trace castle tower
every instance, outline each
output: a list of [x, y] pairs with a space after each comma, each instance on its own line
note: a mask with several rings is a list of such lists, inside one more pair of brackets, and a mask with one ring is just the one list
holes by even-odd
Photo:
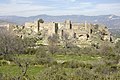
[[85, 21], [85, 28], [86, 32], [88, 29], [87, 25], [87, 21]]
[[58, 34], [58, 23], [55, 23], [55, 34]]
[[65, 23], [65, 28], [68, 29], [72, 29], [72, 24], [70, 20], [66, 20]]
[[44, 23], [43, 19], [38, 19], [37, 21], [37, 25], [38, 33], [40, 30], [42, 22], [43, 23]]
[[85, 23], [85, 30], [86, 30], [88, 34], [85, 35], [89, 36], [90, 39], [92, 32], [91, 25], [88, 24], [86, 20]]
[[40, 23], [38, 19], [37, 23], [38, 29], [38, 33], [40, 29]]

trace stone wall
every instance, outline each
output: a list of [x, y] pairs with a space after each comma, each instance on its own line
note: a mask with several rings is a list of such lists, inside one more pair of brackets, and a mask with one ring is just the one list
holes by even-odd
[[[102, 25], [103, 26], [101, 26], [94, 24], [86, 23], [88, 22], [82, 23], [73, 23], [69, 20], [66, 20], [66, 21], [62, 23], [52, 22], [47, 22], [41, 23], [37, 21], [33, 22], [29, 22], [25, 23], [25, 29], [31, 29], [35, 32], [38, 33], [40, 31], [43, 35], [44, 33], [44, 37], [46, 37], [46, 39], [50, 36], [54, 34], [57, 34], [61, 40], [62, 38], [66, 33], [69, 37], [67, 38], [71, 39], [75, 39], [81, 41], [79, 40], [84, 41], [88, 41], [93, 38], [91, 37], [95, 35], [96, 34], [100, 34], [98, 35], [102, 36], [103, 41], [104, 40], [108, 40], [109, 42], [111, 37], [110, 33], [106, 27]], [[101, 37], [99, 37], [97, 38], [101, 39]]]

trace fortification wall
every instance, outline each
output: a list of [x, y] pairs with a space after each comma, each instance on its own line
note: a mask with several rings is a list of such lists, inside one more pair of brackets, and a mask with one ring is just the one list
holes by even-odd
[[36, 32], [41, 31], [45, 32], [47, 34], [46, 37], [50, 36], [54, 34], [58, 34], [60, 38], [62, 35], [63, 37], [63, 34], [67, 33], [69, 36], [69, 38], [76, 38], [80, 40], [80, 39], [83, 40], [85, 40], [83, 39], [87, 40], [89, 36], [90, 39], [91, 35], [92, 35], [98, 32], [102, 32], [105, 31], [105, 35], [103, 35], [103, 39], [106, 40], [106, 39], [110, 40], [110, 34], [108, 30], [105, 26], [99, 27], [96, 26], [98, 25], [95, 25], [87, 23], [86, 22], [81, 24], [82, 23], [73, 23], [69, 20], [64, 21], [66, 22], [61, 23], [49, 22], [39, 23], [39, 24], [38, 26], [38, 21], [25, 23], [25, 28], [31, 28], [32, 30]]

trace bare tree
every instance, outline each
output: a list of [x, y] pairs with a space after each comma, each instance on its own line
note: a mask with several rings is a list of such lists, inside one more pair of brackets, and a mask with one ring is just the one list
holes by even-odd
[[65, 48], [67, 48], [69, 43], [69, 35], [66, 33], [64, 33], [62, 40], [63, 40]]
[[17, 58], [14, 58], [16, 65], [20, 68], [21, 72], [22, 73], [18, 76], [17, 80], [23, 80], [24, 78], [24, 77], [28, 79], [29, 80], [29, 76], [28, 78], [27, 73], [29, 66], [30, 61], [29, 63], [30, 60], [28, 59], [22, 59], [15, 57]]
[[[24, 53], [26, 49], [29, 49], [27, 48], [33, 46], [32, 42], [34, 41], [27, 38], [21, 39], [20, 37], [16, 36], [17, 35], [13, 32], [9, 31], [5, 29], [0, 29], [0, 53], [4, 56], [3, 58], [6, 59], [4, 57], [10, 55], [12, 54], [16, 54], [17, 53], [17, 54]], [[21, 74], [18, 78], [17, 80], [23, 80], [23, 77], [27, 77], [27, 72], [29, 65], [30, 61], [29, 63], [30, 60], [28, 59], [22, 60], [17, 57], [17, 55], [13, 56], [15, 57], [12, 57], [12, 59], [21, 70], [22, 73]]]
[[25, 44], [23, 44], [23, 40], [15, 35], [14, 32], [9, 31], [5, 29], [0, 29], [0, 54], [5, 54], [18, 53], [22, 53], [25, 49]]
[[65, 49], [66, 48], [72, 47], [74, 43], [74, 38], [69, 36], [69, 34], [68, 33], [64, 33], [62, 39]]
[[54, 34], [53, 35], [48, 37], [49, 46], [49, 50], [53, 55], [57, 50], [58, 49], [57, 46], [59, 41], [57, 40], [59, 39], [58, 35]]

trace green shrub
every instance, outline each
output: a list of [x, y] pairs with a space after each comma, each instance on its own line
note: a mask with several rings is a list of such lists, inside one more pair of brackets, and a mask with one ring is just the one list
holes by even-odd
[[13, 61], [15, 57], [15, 54], [5, 54], [4, 57], [4, 59], [9, 61]]
[[49, 68], [44, 71], [40, 74], [38, 75], [37, 80], [69, 80], [67, 74], [64, 69], [65, 68], [55, 67], [56, 66]]
[[62, 66], [66, 68], [78, 68], [80, 65], [78, 61], [72, 61], [74, 60], [70, 61], [69, 61], [62, 63]]
[[117, 54], [120, 54], [120, 39], [115, 45], [115, 49], [114, 49]]
[[36, 59], [35, 59], [38, 65], [39, 64], [43, 64], [41, 65], [46, 64], [50, 64], [55, 63], [55, 62], [50, 53], [47, 53], [43, 48], [39, 48], [36, 52]]
[[92, 69], [93, 67], [93, 65], [86, 63], [73, 60], [71, 61], [67, 61], [63, 63], [62, 64], [63, 67], [66, 68], [85, 68]]
[[109, 43], [105, 42], [100, 45], [100, 49], [98, 50], [100, 55], [104, 56], [108, 56], [110, 54], [114, 53], [113, 46], [109, 45]]
[[78, 55], [85, 54], [92, 56], [98, 55], [100, 53], [97, 51], [98, 50], [93, 47], [84, 47], [86, 48], [81, 48], [78, 53]]
[[0, 60], [0, 65], [2, 66], [6, 65], [10, 65], [10, 61], [4, 60]]
[[4, 58], [4, 56], [2, 55], [0, 55], [0, 60], [3, 60]]
[[36, 53], [36, 49], [34, 48], [28, 48], [27, 50], [26, 48], [25, 54], [31, 54], [32, 55]]
[[[86, 68], [82, 69], [84, 68], [80, 68], [74, 72], [74, 76], [75, 80], [93, 80], [97, 80], [96, 74], [94, 74], [94, 72]], [[76, 78], [77, 78], [78, 79], [76, 79]]]

